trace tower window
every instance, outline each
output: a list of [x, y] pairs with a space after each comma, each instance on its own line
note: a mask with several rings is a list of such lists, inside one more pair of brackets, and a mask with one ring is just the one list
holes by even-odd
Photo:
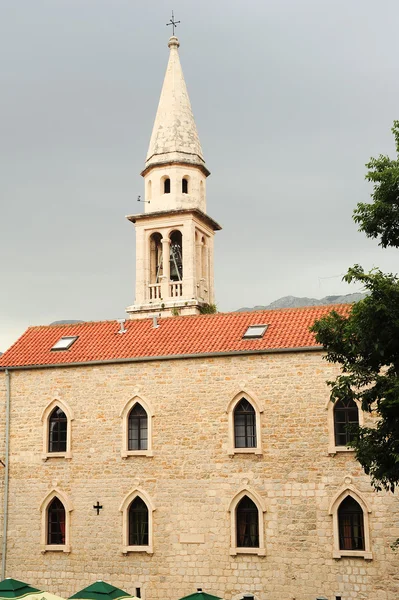
[[167, 177], [164, 181], [164, 194], [169, 194], [170, 192], [170, 179], [168, 178]]
[[183, 275], [183, 255], [182, 234], [180, 231], [176, 230], [170, 234], [170, 281], [182, 281]]
[[188, 194], [188, 180], [185, 178], [183, 178], [182, 181], [182, 193], [187, 194]]
[[159, 283], [161, 278], [163, 274], [162, 243], [162, 235], [158, 232], [156, 232], [151, 235], [150, 240], [150, 284]]

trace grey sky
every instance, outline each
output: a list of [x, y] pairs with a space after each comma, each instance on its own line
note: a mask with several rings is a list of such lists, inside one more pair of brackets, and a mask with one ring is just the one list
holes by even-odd
[[145, 0], [2, 0], [0, 23], [0, 253], [1, 257], [0, 350], [5, 350], [27, 326], [70, 318], [93, 320], [117, 318], [134, 299], [134, 227], [123, 217], [142, 210], [135, 197], [143, 191], [141, 175], [168, 57], [169, 20], [171, 7], [182, 22], [177, 31], [181, 43], [180, 55], [207, 165], [212, 174], [208, 181], [208, 213], [224, 227], [216, 236], [216, 290], [219, 311], [266, 303], [288, 294], [321, 297], [328, 294], [357, 291], [341, 283], [341, 276], [353, 262], [397, 272], [397, 251], [379, 250], [376, 243], [359, 234], [350, 216], [357, 201], [367, 200], [371, 188], [364, 182], [364, 164], [371, 155], [394, 152], [391, 124], [399, 116], [398, 37], [399, 5], [396, 0], [257, 0], [237, 1]]

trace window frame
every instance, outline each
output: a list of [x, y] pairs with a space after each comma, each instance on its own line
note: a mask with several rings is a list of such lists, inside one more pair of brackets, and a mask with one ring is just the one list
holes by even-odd
[[[127, 417], [128, 445], [128, 451], [147, 451], [148, 447], [148, 416], [147, 412], [142, 405], [137, 401], [132, 407], [129, 412]], [[137, 448], [130, 448], [131, 434], [135, 432], [137, 428]], [[142, 414], [132, 414], [136, 408], [140, 407], [143, 412]], [[143, 445], [144, 439], [145, 441], [145, 448], [140, 447]], [[131, 427], [132, 422], [133, 423], [138, 426]], [[143, 436], [144, 430], [146, 433], [145, 437]], [[132, 442], [135, 439], [132, 435]]]
[[[71, 514], [73, 507], [67, 496], [58, 488], [53, 488], [46, 496], [40, 505], [41, 517], [41, 553], [51, 552], [59, 552], [70, 553], [71, 551], [70, 538], [70, 530]], [[57, 498], [63, 505], [65, 512], [65, 544], [48, 544], [48, 510], [54, 498]]]
[[[333, 558], [338, 559], [345, 557], [358, 557], [367, 560], [372, 560], [373, 556], [371, 551], [370, 538], [369, 515], [371, 510], [366, 502], [353, 485], [349, 485], [336, 494], [331, 503], [329, 509], [329, 514], [332, 515], [333, 523]], [[342, 503], [348, 496], [352, 497], [359, 505], [363, 512], [364, 542], [364, 550], [345, 550], [340, 548], [339, 523], [339, 517], [338, 512]]]
[[[229, 507], [230, 517], [230, 528], [231, 534], [230, 549], [229, 554], [234, 557], [238, 554], [252, 554], [260, 556], [266, 556], [264, 535], [265, 531], [264, 522], [264, 513], [266, 513], [266, 508], [263, 498], [253, 490], [246, 487], [244, 487], [237, 493], [231, 502]], [[258, 511], [258, 525], [259, 547], [241, 547], [237, 546], [237, 508], [240, 502], [246, 495], [255, 505]]]
[[[352, 447], [342, 446], [337, 446], [335, 442], [335, 427], [334, 410], [336, 403], [329, 398], [326, 404], [327, 415], [328, 437], [328, 454], [333, 455], [340, 452], [354, 452], [354, 449]], [[356, 404], [358, 409], [359, 425], [361, 428], [364, 424], [364, 414], [361, 407], [361, 403], [355, 399], [354, 401]]]
[[[152, 425], [153, 411], [148, 401], [141, 396], [135, 395], [126, 402], [120, 414], [122, 421], [122, 439], [121, 456], [124, 460], [132, 456], [143, 456], [152, 457], [154, 454], [152, 444]], [[129, 450], [128, 447], [129, 421], [129, 416], [131, 411], [135, 404], [140, 404], [147, 414], [147, 450]]]
[[[233, 412], [234, 434], [234, 445], [235, 449], [248, 448], [256, 448], [257, 444], [256, 419], [256, 413], [255, 409], [249, 401], [244, 398], [242, 398], [235, 406]], [[243, 403], [247, 403], [251, 410], [246, 410], [244, 405], [240, 411], [239, 409]], [[243, 435], [239, 435], [239, 429], [243, 427]], [[238, 444], [240, 440], [244, 440], [244, 445], [242, 446]], [[240, 417], [243, 422], [239, 422], [238, 417]]]
[[[72, 459], [72, 422], [74, 419], [74, 415], [72, 410], [67, 403], [58, 396], [57, 396], [46, 406], [42, 413], [41, 418], [43, 434], [43, 445], [42, 460], [46, 461], [50, 458], [59, 458]], [[66, 416], [67, 420], [67, 437], [66, 450], [61, 452], [49, 452], [50, 421], [50, 417], [56, 407], [60, 408]]]
[[[228, 417], [228, 455], [233, 456], [236, 454], [249, 454], [262, 455], [261, 419], [261, 414], [265, 411], [254, 393], [243, 390], [237, 393], [229, 403], [226, 410]], [[255, 411], [255, 421], [256, 443], [256, 447], [235, 448], [235, 431], [234, 414], [236, 406], [240, 403], [243, 398], [249, 402]]]
[[[136, 495], [130, 503], [127, 509], [128, 515], [127, 513], [128, 525], [128, 542], [129, 546], [149, 546], [149, 513], [148, 506], [140, 496], [141, 495]], [[146, 531], [147, 544], [131, 544], [131, 538], [133, 537], [131, 529], [132, 521], [131, 517], [132, 513], [132, 510], [138, 513], [143, 512], [143, 514], [146, 514], [146, 519], [147, 533]], [[141, 501], [142, 505], [145, 507], [145, 511], [137, 510], [133, 508], [133, 504], [137, 502], [137, 501]]]
[[[157, 509], [146, 492], [140, 488], [136, 488], [128, 493], [121, 504], [119, 510], [122, 514], [122, 554], [126, 554], [136, 552], [144, 552], [148, 554], [153, 554], [153, 512]], [[132, 503], [138, 496], [146, 505], [148, 512], [148, 545], [129, 545], [129, 510]]]

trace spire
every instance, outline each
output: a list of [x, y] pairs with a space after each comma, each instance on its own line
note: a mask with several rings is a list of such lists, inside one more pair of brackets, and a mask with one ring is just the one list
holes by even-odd
[[144, 170], [142, 174], [144, 175], [148, 168], [155, 165], [175, 163], [185, 163], [200, 166], [208, 176], [209, 172], [206, 168], [185, 82], [178, 53], [179, 41], [177, 37], [172, 36], [169, 41], [170, 54], [159, 103], [151, 137]]

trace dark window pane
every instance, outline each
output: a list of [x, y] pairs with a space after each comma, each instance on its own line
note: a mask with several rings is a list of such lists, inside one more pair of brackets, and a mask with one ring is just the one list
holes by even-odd
[[234, 410], [234, 425], [235, 447], [238, 448], [249, 448], [256, 447], [256, 418], [255, 411], [251, 404], [247, 400], [243, 398]]
[[145, 409], [137, 402], [133, 407], [129, 414], [128, 425], [128, 450], [148, 450], [148, 418]]
[[49, 429], [48, 452], [66, 452], [67, 448], [67, 418], [64, 412], [59, 407], [55, 407], [49, 418]]
[[236, 519], [237, 547], [259, 547], [259, 530], [258, 509], [252, 500], [246, 496], [237, 504], [236, 513]]
[[61, 501], [56, 496], [49, 505], [47, 515], [47, 544], [52, 545], [65, 545], [65, 510]]
[[164, 193], [170, 193], [170, 180], [169, 178], [164, 180]]
[[182, 179], [182, 193], [188, 194], [188, 183], [187, 179]]
[[338, 510], [339, 532], [339, 545], [341, 550], [364, 550], [364, 521], [363, 512], [360, 506], [352, 497], [348, 496], [341, 504]]
[[136, 497], [131, 504], [129, 510], [129, 545], [133, 546], [135, 545], [144, 546], [148, 546], [148, 509], [144, 501], [140, 498]]
[[354, 439], [354, 434], [350, 429], [351, 426], [355, 426], [359, 424], [358, 408], [355, 402], [351, 399], [347, 400], [339, 400], [334, 407], [334, 422], [335, 442], [336, 446], [346, 446]]

